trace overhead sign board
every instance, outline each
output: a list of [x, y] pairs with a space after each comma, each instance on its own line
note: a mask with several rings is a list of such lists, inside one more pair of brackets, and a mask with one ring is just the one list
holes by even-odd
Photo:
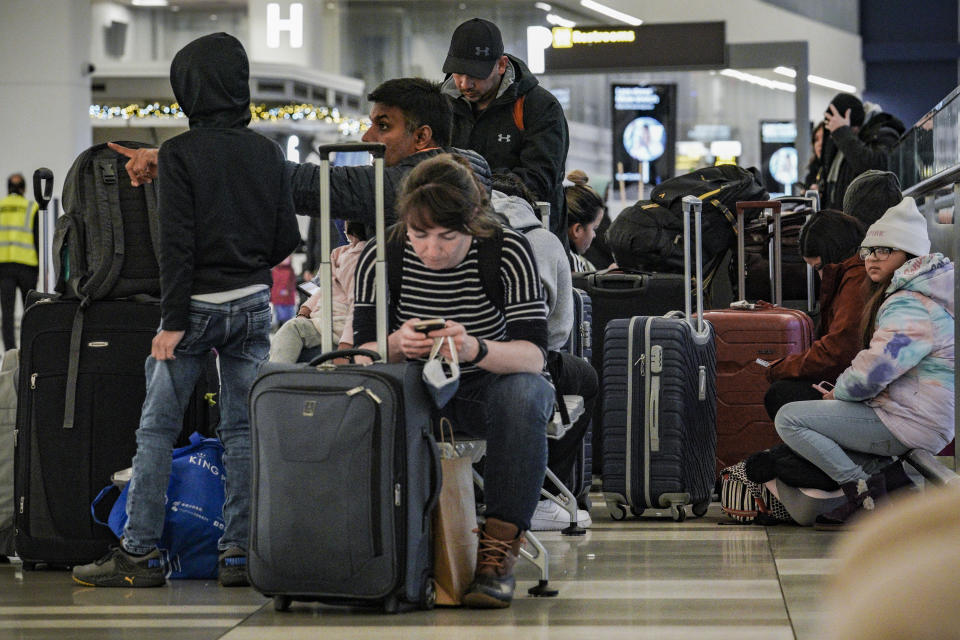
[[606, 73], [653, 69], [714, 69], [726, 66], [725, 22], [695, 22], [642, 25], [635, 27], [601, 25], [596, 26], [554, 27], [547, 36], [547, 29], [543, 27], [528, 29], [528, 46], [530, 59], [538, 63], [542, 51], [543, 71], [550, 73], [577, 72], [595, 72]]

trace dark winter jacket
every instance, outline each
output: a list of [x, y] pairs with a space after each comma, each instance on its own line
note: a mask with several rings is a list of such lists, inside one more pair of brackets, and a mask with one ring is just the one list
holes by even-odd
[[[857, 133], [849, 127], [842, 127], [832, 132], [824, 142], [819, 188], [821, 195], [821, 209], [842, 208], [844, 193], [852, 180], [868, 169], [887, 170], [889, 154], [905, 130], [903, 123], [892, 115], [882, 112], [874, 112]], [[842, 151], [843, 156], [836, 172], [833, 171], [833, 162]]]
[[175, 97], [189, 119], [190, 130], [165, 142], [159, 150], [159, 202], [162, 329], [177, 331], [187, 329], [190, 295], [227, 291], [255, 284], [272, 285], [271, 269], [293, 251], [300, 239], [280, 146], [246, 127], [250, 119], [248, 61], [240, 41], [225, 33], [217, 33], [197, 39], [178, 52], [171, 65], [170, 79]]
[[[362, 222], [368, 227], [368, 237], [372, 238], [375, 221], [375, 174], [373, 165], [331, 167], [330, 185], [331, 193], [331, 218]], [[395, 203], [402, 180], [411, 169], [424, 160], [446, 152], [455, 153], [468, 159], [474, 172], [489, 191], [491, 178], [490, 168], [482, 156], [475, 151], [452, 148], [434, 148], [410, 155], [392, 166], [384, 167], [384, 208], [386, 227], [396, 221]], [[290, 177], [296, 214], [317, 218], [320, 214], [319, 165], [287, 162], [287, 172]], [[310, 225], [307, 243], [307, 266], [314, 269], [320, 261], [320, 228], [319, 219], [313, 219]]]
[[[444, 81], [443, 90], [452, 100], [454, 115], [452, 142], [454, 146], [476, 150], [485, 158], [493, 171], [504, 170], [514, 172], [539, 198], [551, 203], [551, 231], [566, 239], [566, 211], [562, 183], [569, 144], [568, 127], [562, 108], [556, 98], [544, 88], [520, 59], [507, 55], [510, 62], [501, 82], [499, 94], [488, 107], [475, 114], [472, 104], [462, 97], [450, 75]], [[520, 96], [525, 96], [522, 121], [523, 131], [518, 129], [514, 120], [514, 104]]]
[[767, 370], [767, 378], [771, 381], [800, 378], [833, 381], [846, 369], [862, 347], [860, 332], [860, 318], [865, 304], [864, 285], [867, 276], [862, 261], [855, 255], [840, 263], [823, 266], [820, 293], [820, 336], [806, 351], [783, 358]]

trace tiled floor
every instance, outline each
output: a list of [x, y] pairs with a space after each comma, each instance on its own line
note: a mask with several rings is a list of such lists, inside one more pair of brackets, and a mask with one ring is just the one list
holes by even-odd
[[0, 565], [0, 638], [93, 640], [174, 638], [178, 640], [351, 639], [481, 640], [520, 638], [524, 640], [714, 639], [763, 640], [816, 639], [820, 589], [831, 569], [830, 548], [839, 535], [786, 526], [768, 528], [718, 524], [726, 520], [714, 504], [705, 518], [676, 523], [668, 519], [643, 518], [614, 523], [601, 507], [593, 509], [594, 525], [585, 537], [574, 538], [555, 533], [540, 534], [551, 555], [551, 584], [561, 592], [556, 599], [526, 598], [526, 589], [534, 584], [537, 573], [528, 563], [519, 564], [518, 598], [510, 609], [495, 611], [439, 610], [392, 615], [295, 602], [289, 612], [276, 614], [270, 602], [251, 589], [224, 589], [209, 581], [174, 581], [165, 588], [139, 590], [86, 588], [73, 584], [67, 571], [22, 572], [18, 565]]

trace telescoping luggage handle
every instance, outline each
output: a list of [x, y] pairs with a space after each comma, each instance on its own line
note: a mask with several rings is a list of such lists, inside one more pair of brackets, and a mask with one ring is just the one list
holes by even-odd
[[39, 281], [40, 291], [45, 293], [52, 291], [51, 274], [52, 226], [49, 221], [48, 206], [52, 197], [54, 183], [53, 174], [50, 169], [44, 167], [36, 170], [33, 176], [34, 197], [38, 204], [40, 212], [40, 218], [38, 226], [39, 232]]
[[377, 343], [377, 350], [380, 354], [382, 363], [388, 361], [387, 338], [386, 246], [384, 204], [384, 159], [386, 146], [381, 143], [341, 143], [321, 145], [317, 149], [321, 159], [320, 186], [321, 198], [320, 207], [321, 249], [320, 276], [322, 313], [321, 318], [321, 347], [324, 354], [333, 351], [332, 295], [332, 269], [330, 261], [330, 154], [337, 152], [368, 152], [373, 156], [375, 172], [375, 226], [376, 248], [375, 276]]
[[773, 249], [773, 275], [772, 282], [773, 304], [782, 306], [782, 249], [781, 210], [782, 202], [778, 200], [770, 200], [768, 201], [744, 201], [736, 203], [737, 221], [737, 236], [738, 294], [743, 299], [746, 291], [744, 222], [744, 212], [749, 209], [770, 209], [773, 213], [774, 234]]
[[[806, 217], [806, 221], [810, 219], [810, 215], [817, 213], [820, 209], [820, 195], [818, 191], [814, 190], [807, 190], [803, 196], [784, 196], [775, 199], [783, 203], [808, 205], [812, 210], [812, 213]], [[811, 314], [814, 310], [815, 304], [815, 294], [814, 271], [813, 267], [808, 264], [806, 265], [807, 287], [807, 309]]]
[[[703, 314], [702, 267], [702, 239], [701, 235], [702, 223], [702, 200], [696, 196], [688, 195], [682, 199], [684, 242], [684, 290], [685, 316], [687, 321], [698, 334], [703, 334], [705, 330]], [[697, 239], [695, 252], [696, 264], [696, 281], [693, 287], [696, 291], [697, 322], [695, 327], [692, 320], [691, 279], [691, 248], [690, 216], [691, 208], [694, 212], [695, 227]]]

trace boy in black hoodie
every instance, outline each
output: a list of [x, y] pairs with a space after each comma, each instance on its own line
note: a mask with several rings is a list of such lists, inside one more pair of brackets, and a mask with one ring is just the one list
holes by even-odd
[[221, 377], [219, 437], [225, 448], [226, 501], [223, 508], [224, 532], [219, 542], [219, 581], [225, 586], [245, 586], [250, 492], [250, 434], [246, 399], [259, 365], [269, 354], [271, 268], [292, 252], [300, 240], [281, 149], [273, 142], [247, 128], [250, 119], [248, 59], [240, 42], [226, 33], [201, 37], [180, 50], [172, 61], [170, 79], [176, 98], [190, 121], [190, 130], [164, 143], [160, 150], [159, 201], [161, 293], [161, 325], [146, 363], [147, 391], [137, 435], [137, 448], [127, 503], [127, 520], [121, 545], [96, 562], [73, 568], [74, 581], [89, 586], [145, 587], [165, 585], [165, 570], [157, 546], [163, 528], [172, 449], [182, 427], [182, 417], [210, 348], [218, 349]]

